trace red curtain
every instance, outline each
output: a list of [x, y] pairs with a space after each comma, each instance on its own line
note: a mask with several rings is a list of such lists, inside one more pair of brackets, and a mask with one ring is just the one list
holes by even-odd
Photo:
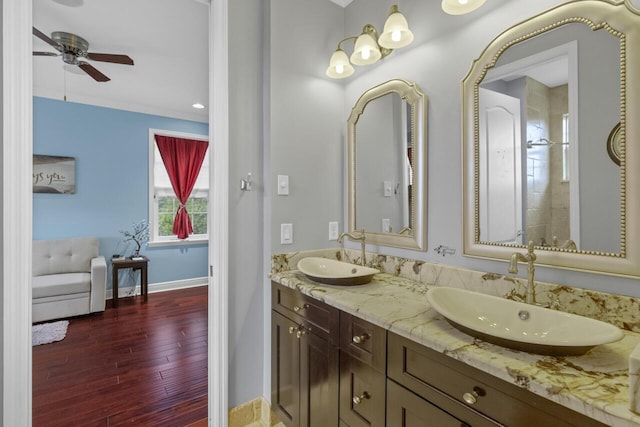
[[170, 179], [175, 194], [180, 203], [179, 207], [174, 220], [173, 233], [180, 239], [185, 239], [194, 231], [185, 205], [192, 191], [201, 168], [208, 146], [208, 142], [204, 141], [177, 138], [159, 135], [155, 135], [155, 139], [164, 164]]

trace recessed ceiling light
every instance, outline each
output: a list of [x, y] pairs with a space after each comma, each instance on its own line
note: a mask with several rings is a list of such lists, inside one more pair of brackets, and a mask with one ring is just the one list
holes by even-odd
[[204, 109], [205, 107], [206, 106], [200, 103], [195, 103], [191, 105], [193, 106], [191, 107], [198, 109]]

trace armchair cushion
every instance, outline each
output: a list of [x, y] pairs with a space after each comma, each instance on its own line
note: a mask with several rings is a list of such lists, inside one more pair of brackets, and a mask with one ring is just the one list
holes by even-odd
[[82, 237], [62, 240], [37, 240], [33, 241], [33, 247], [32, 276], [38, 276], [54, 274], [80, 272], [90, 272], [91, 259], [98, 256], [98, 239], [94, 237]]
[[36, 276], [32, 278], [32, 298], [40, 298], [58, 295], [64, 295], [87, 292], [91, 291], [90, 273], [65, 273], [61, 274], [55, 274], [40, 276]]

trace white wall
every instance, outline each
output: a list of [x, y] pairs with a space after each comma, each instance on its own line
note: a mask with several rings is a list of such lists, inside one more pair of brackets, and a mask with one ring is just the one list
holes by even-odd
[[[344, 92], [342, 84], [325, 76], [328, 61], [343, 35], [344, 9], [331, 2], [314, 0], [278, 0], [271, 2], [270, 61], [270, 135], [271, 221], [272, 249], [273, 253], [328, 247], [328, 221], [340, 221], [340, 231], [344, 230], [342, 190], [344, 176], [346, 115], [344, 108]], [[280, 245], [280, 227], [282, 223], [293, 223], [293, 245]], [[277, 175], [289, 175], [290, 196], [277, 196]]]
[[[270, 303], [264, 300], [264, 275], [262, 250], [263, 228], [262, 218], [264, 187], [261, 178], [263, 174], [263, 59], [263, 17], [265, 9], [263, 0], [229, 0], [229, 198], [229, 285], [228, 290], [229, 336], [229, 370], [228, 375], [229, 387], [228, 404], [233, 407], [262, 395], [263, 389], [263, 365], [264, 353], [263, 312]], [[253, 191], [245, 192], [240, 190], [240, 179], [250, 172], [254, 181]]]

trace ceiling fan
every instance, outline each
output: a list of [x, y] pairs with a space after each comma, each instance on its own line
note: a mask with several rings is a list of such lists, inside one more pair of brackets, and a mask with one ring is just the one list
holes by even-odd
[[33, 51], [33, 56], [61, 56], [63, 61], [67, 64], [76, 65], [95, 80], [99, 82], [105, 82], [111, 79], [87, 62], [81, 59], [86, 58], [90, 60], [114, 63], [128, 65], [134, 65], [133, 61], [128, 55], [97, 53], [89, 52], [89, 43], [83, 38], [71, 33], [60, 31], [53, 32], [50, 37], [33, 27], [33, 34], [56, 49], [58, 52]]

